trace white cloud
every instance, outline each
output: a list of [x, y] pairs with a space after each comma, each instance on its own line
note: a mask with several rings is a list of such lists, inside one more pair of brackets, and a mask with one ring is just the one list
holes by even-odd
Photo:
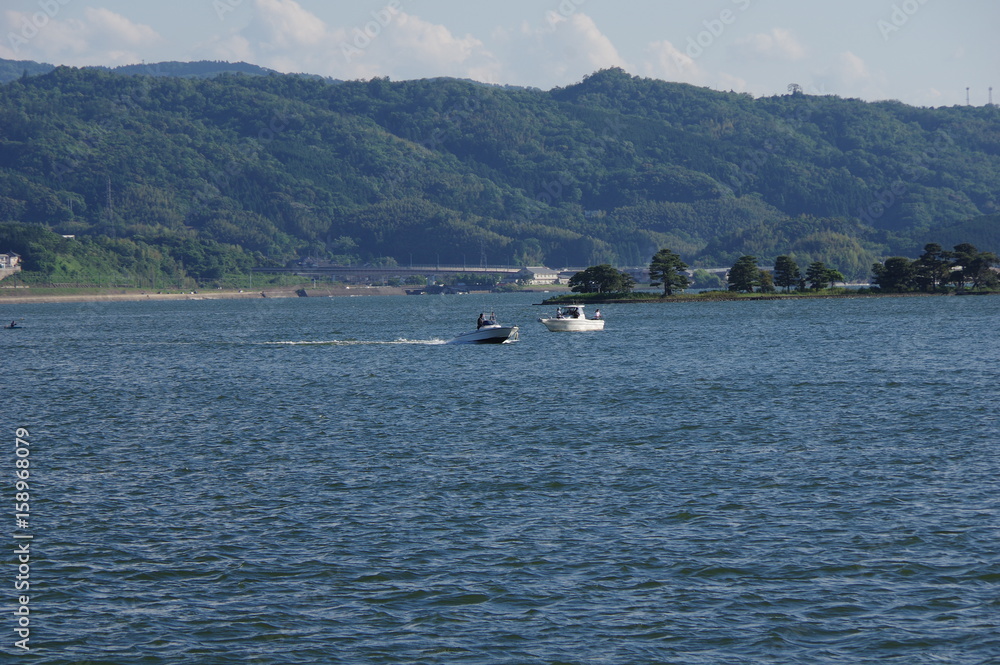
[[483, 49], [483, 43], [470, 35], [463, 37], [455, 37], [447, 27], [425, 21], [416, 16], [402, 12], [393, 25], [393, 29], [387, 32], [388, 39], [404, 53], [414, 55], [425, 61], [440, 63], [456, 63], [466, 62]]
[[615, 66], [625, 67], [626, 63], [608, 37], [601, 32], [591, 17], [581, 13], [577, 13], [566, 19], [568, 25], [564, 28], [557, 27], [555, 33], [559, 38], [565, 53], [570, 56], [582, 56], [583, 60], [587, 62], [591, 71], [603, 68]]
[[853, 83], [868, 80], [871, 76], [867, 66], [863, 59], [848, 50], [838, 55], [835, 71], [842, 80], [849, 83]]
[[217, 42], [211, 47], [213, 59], [217, 59], [225, 61], [236, 62], [242, 61], [257, 64], [263, 63], [255, 63], [256, 53], [249, 39], [240, 34], [234, 34]]
[[647, 76], [664, 80], [700, 84], [705, 81], [705, 74], [698, 66], [693, 58], [677, 48], [670, 42], [665, 40], [650, 43], [644, 52], [644, 60], [642, 66], [643, 73]]
[[253, 28], [261, 38], [261, 44], [266, 50], [285, 51], [292, 49], [299, 49], [303, 46], [314, 46], [322, 42], [327, 35], [326, 24], [314, 14], [306, 10], [294, 0], [256, 0], [256, 12]]
[[146, 25], [137, 24], [125, 17], [103, 8], [95, 9], [89, 7], [85, 9], [85, 19], [89, 34], [103, 43], [120, 44], [131, 46], [137, 46], [146, 45], [160, 41], [160, 37], [154, 29]]
[[493, 34], [493, 47], [503, 65], [498, 67], [503, 82], [547, 88], [570, 83], [603, 68], [615, 67], [630, 68], [609, 38], [605, 36], [591, 17], [581, 12], [565, 15], [550, 11], [538, 25], [523, 21], [516, 30], [496, 30]]
[[153, 46], [163, 41], [159, 34], [150, 26], [136, 23], [124, 16], [106, 9], [88, 8], [84, 10], [82, 19], [74, 18], [62, 20], [58, 12], [51, 15], [44, 12], [4, 12], [0, 24], [0, 34], [7, 35], [0, 44], [0, 57], [12, 59], [30, 59], [71, 65], [116, 64], [134, 63], [141, 59], [137, 49]]
[[246, 60], [284, 72], [306, 72], [347, 79], [367, 78], [389, 75], [396, 79], [432, 76], [451, 76], [493, 81], [498, 73], [495, 60], [480, 40], [470, 35], [456, 36], [445, 26], [429, 22], [392, 6], [370, 14], [357, 25], [331, 27], [293, 0], [256, 0], [254, 17], [248, 25], [227, 36], [219, 37], [202, 48], [217, 58]]
[[918, 98], [920, 102], [928, 106], [934, 106], [941, 105], [946, 99], [946, 95], [941, 91], [932, 87], [927, 89], [917, 91], [919, 96]]
[[312, 64], [317, 46], [321, 49], [330, 36], [324, 22], [293, 0], [256, 0], [252, 19], [245, 27], [226, 36], [216, 38], [206, 47], [211, 53], [211, 57], [234, 61], [242, 60], [284, 71], [307, 71], [305, 67]]
[[836, 55], [831, 64], [814, 71], [813, 86], [825, 91], [843, 97], [856, 97], [871, 100], [890, 99], [886, 78], [881, 72], [871, 70], [863, 58], [850, 51], [845, 51]]
[[775, 27], [769, 33], [756, 33], [736, 40], [734, 48], [738, 56], [745, 58], [763, 58], [789, 60], [793, 61], [803, 59], [806, 54], [806, 50], [795, 38], [790, 31], [782, 28]]
[[715, 88], [722, 91], [748, 92], [748, 82], [744, 79], [740, 77], [723, 72], [719, 72], [716, 76]]
[[748, 84], [745, 79], [726, 72], [706, 70], [698, 66], [697, 61], [668, 41], [659, 41], [649, 44], [643, 53], [644, 57], [641, 71], [643, 75], [668, 81], [680, 82], [722, 90], [740, 92], [747, 92]]
[[406, 78], [427, 76], [429, 72], [435, 72], [439, 75], [479, 79], [493, 82], [499, 72], [495, 58], [482, 41], [472, 35], [458, 36], [442, 25], [431, 23], [411, 14], [400, 12], [377, 39], [373, 39], [371, 46], [365, 54], [366, 58], [379, 62], [398, 77]]

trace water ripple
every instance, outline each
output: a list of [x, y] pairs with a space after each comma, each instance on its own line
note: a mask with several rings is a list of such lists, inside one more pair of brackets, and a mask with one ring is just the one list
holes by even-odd
[[[7, 370], [21, 379], [20, 390], [4, 393], [5, 417], [32, 430], [32, 472], [37, 474], [37, 631], [32, 663], [458, 663], [462, 664], [587, 663], [989, 663], [999, 659], [996, 534], [1000, 394], [994, 377], [1000, 350], [981, 339], [1000, 319], [996, 299], [914, 299], [796, 303], [728, 303], [607, 309], [608, 330], [601, 336], [554, 335], [525, 326], [520, 343], [500, 350], [442, 346], [448, 330], [469, 317], [459, 300], [435, 300], [433, 317], [421, 299], [358, 299], [262, 303], [201, 303], [144, 303], [104, 309], [105, 327], [78, 331], [72, 307], [40, 306], [29, 315], [46, 324], [6, 349]], [[535, 320], [528, 297], [494, 296], [506, 320]], [[412, 328], [383, 330], [376, 323], [387, 302]]]

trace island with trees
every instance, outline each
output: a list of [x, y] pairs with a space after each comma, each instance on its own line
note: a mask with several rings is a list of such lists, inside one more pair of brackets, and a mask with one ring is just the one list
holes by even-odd
[[658, 251], [649, 264], [650, 287], [663, 287], [663, 294], [635, 290], [636, 281], [634, 277], [609, 265], [594, 266], [575, 274], [569, 281], [572, 293], [548, 298], [545, 303], [591, 302], [595, 303], [687, 301], [699, 300], [867, 296], [911, 294], [1000, 294], [1000, 258], [993, 252], [981, 251], [969, 243], [962, 243], [946, 251], [937, 243], [928, 243], [919, 258], [892, 257], [872, 265], [871, 286], [848, 288], [843, 273], [815, 260], [802, 271], [792, 256], [779, 255], [770, 270], [762, 267], [755, 256], [741, 255], [726, 273], [727, 290], [707, 290], [689, 294], [682, 293], [689, 285], [688, 267], [678, 254], [666, 247]]

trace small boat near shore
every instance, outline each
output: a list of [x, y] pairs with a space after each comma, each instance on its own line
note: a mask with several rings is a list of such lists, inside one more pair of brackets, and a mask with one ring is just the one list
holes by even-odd
[[488, 319], [484, 313], [482, 313], [477, 324], [477, 329], [469, 332], [463, 333], [448, 341], [447, 344], [504, 344], [519, 341], [519, 326], [501, 326], [493, 312]]
[[597, 331], [603, 330], [605, 322], [600, 313], [600, 309], [596, 310], [594, 317], [588, 319], [584, 312], [584, 305], [566, 305], [557, 308], [556, 316], [552, 318], [539, 318], [538, 321], [545, 325], [548, 330], [554, 332]]

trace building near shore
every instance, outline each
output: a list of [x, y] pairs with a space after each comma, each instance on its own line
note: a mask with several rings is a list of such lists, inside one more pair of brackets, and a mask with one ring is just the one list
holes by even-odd
[[520, 270], [516, 275], [517, 278], [523, 280], [530, 285], [555, 284], [559, 284], [559, 275], [558, 271], [542, 266], [535, 266], [531, 267], [526, 267]]
[[21, 258], [19, 254], [12, 252], [0, 253], [0, 280], [21, 271], [20, 262]]

